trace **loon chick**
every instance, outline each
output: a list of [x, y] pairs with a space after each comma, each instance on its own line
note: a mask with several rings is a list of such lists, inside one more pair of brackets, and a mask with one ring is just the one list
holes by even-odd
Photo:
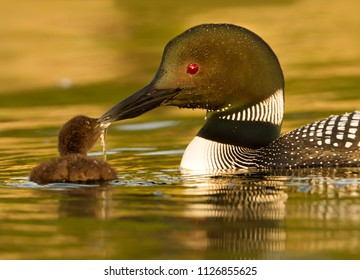
[[193, 27], [171, 40], [165, 48], [160, 66], [153, 80], [145, 87], [114, 106], [99, 118], [99, 122], [106, 124], [114, 121], [136, 117], [159, 106], [170, 105], [186, 108], [199, 108], [207, 110], [206, 122], [186, 149], [181, 162], [181, 169], [187, 171], [210, 172], [227, 169], [250, 169], [308, 167], [360, 166], [360, 111], [328, 118], [299, 128], [280, 137], [284, 106], [284, 79], [280, 63], [269, 45], [258, 36], [245, 28], [229, 24], [205, 24]]
[[69, 120], [61, 129], [58, 134], [58, 149], [60, 157], [41, 163], [33, 168], [29, 176], [29, 180], [41, 184], [59, 182], [76, 182], [97, 181], [112, 180], [117, 178], [117, 173], [105, 160], [87, 156], [86, 154], [96, 142], [99, 138], [102, 131], [97, 119], [79, 115]]

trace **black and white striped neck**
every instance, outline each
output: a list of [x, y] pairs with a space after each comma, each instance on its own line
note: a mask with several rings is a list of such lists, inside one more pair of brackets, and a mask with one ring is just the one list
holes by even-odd
[[260, 102], [249, 107], [243, 108], [234, 107], [230, 104], [225, 108], [216, 112], [209, 112], [206, 118], [206, 122], [197, 135], [205, 139], [225, 144], [228, 144], [252, 149], [256, 149], [264, 146], [276, 139], [280, 135], [281, 125], [283, 118], [284, 105], [283, 98], [283, 90], [278, 90], [268, 98]]
[[206, 172], [214, 170], [235, 169], [247, 169], [255, 166], [255, 160], [259, 148], [263, 147], [270, 143], [279, 137], [283, 118], [284, 105], [283, 98], [283, 90], [278, 90], [268, 98], [258, 103], [246, 108], [233, 108], [231, 104], [227, 107], [216, 112], [212, 112], [208, 113], [205, 124], [200, 130], [197, 135], [188, 146], [183, 156], [180, 169], [189, 171], [194, 170]]

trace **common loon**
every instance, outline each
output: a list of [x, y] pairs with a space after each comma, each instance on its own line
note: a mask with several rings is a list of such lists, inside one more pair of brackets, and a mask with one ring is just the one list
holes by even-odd
[[206, 120], [204, 125], [186, 149], [181, 162], [181, 170], [186, 171], [215, 171], [229, 169], [252, 169], [310, 167], [332, 167], [339, 166], [356, 167], [360, 166], [360, 111], [330, 117], [302, 127], [280, 136], [284, 110], [284, 79], [280, 63], [269, 45], [254, 33], [242, 27], [229, 24], [203, 24], [189, 29], [173, 39], [166, 45], [160, 66], [153, 80], [145, 87], [114, 106], [99, 118], [99, 122], [106, 124], [114, 121], [136, 117], [159, 106], [170, 105], [182, 108], [199, 108], [207, 110]]
[[58, 133], [58, 149], [60, 157], [41, 163], [33, 168], [29, 175], [30, 181], [42, 184], [57, 182], [75, 182], [98, 181], [112, 180], [117, 178], [117, 173], [105, 160], [87, 156], [86, 154], [96, 142], [99, 138], [102, 131], [101, 127], [95, 118], [90, 118], [85, 116], [79, 115], [67, 121]]

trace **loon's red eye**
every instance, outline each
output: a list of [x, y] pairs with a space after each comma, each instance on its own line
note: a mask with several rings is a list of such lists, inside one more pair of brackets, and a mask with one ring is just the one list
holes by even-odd
[[199, 66], [197, 64], [193, 63], [191, 65], [190, 63], [187, 67], [187, 73], [191, 74], [192, 75], [196, 74], [199, 70]]

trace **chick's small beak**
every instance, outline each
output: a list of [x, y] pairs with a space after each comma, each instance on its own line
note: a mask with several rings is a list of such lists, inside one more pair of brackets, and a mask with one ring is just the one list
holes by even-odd
[[132, 118], [136, 117], [144, 113], [160, 106], [165, 102], [169, 100], [178, 94], [181, 88], [166, 89], [157, 89], [151, 82], [150, 84], [128, 97], [110, 109], [105, 113], [98, 119], [98, 123], [104, 124], [109, 123], [120, 120]]

